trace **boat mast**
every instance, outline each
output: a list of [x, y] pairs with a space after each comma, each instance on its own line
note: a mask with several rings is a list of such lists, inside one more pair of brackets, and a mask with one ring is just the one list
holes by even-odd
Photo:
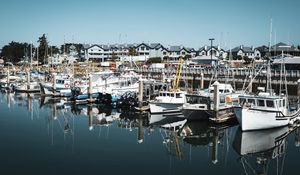
[[272, 34], [272, 19], [271, 17], [270, 26], [270, 31], [269, 46], [269, 55], [267, 67], [267, 78], [266, 87], [267, 85], [266, 90], [266, 92], [271, 90], [272, 89], [271, 84], [272, 86], [271, 77], [270, 64], [271, 54], [271, 50]]

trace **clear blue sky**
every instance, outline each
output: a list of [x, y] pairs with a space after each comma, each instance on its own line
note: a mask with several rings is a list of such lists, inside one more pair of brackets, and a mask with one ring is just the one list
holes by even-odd
[[13, 40], [23, 42], [36, 42], [39, 36], [46, 32], [51, 45], [61, 45], [64, 41], [64, 35], [66, 42], [94, 43], [101, 44], [153, 42], [159, 42], [166, 45], [181, 45], [198, 48], [206, 44], [209, 45], [208, 37], [217, 39], [213, 42], [228, 47], [234, 47], [241, 44], [252, 46], [267, 45], [269, 41], [270, 25], [270, 19], [273, 18], [273, 32], [272, 43], [280, 41], [296, 45], [300, 44], [300, 0], [205, 0], [94, 0], [1, 0], [0, 5], [0, 47], [1, 47]]

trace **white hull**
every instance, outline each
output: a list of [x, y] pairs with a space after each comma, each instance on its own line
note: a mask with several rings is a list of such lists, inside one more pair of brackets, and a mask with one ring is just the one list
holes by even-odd
[[155, 102], [151, 102], [149, 103], [150, 107], [150, 110], [151, 114], [158, 114], [171, 113], [180, 112], [180, 107], [182, 107], [183, 103], [165, 103]]
[[290, 121], [288, 117], [278, 117], [278, 114], [274, 111], [253, 110], [252, 110], [248, 108], [235, 108], [234, 110], [238, 121], [240, 124], [242, 131], [254, 130], [267, 129], [279, 127], [288, 125]]

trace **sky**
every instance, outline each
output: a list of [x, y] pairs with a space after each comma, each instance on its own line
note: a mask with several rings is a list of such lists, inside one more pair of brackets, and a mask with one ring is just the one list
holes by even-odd
[[197, 48], [210, 44], [209, 38], [214, 38], [214, 45], [221, 45], [221, 47], [228, 49], [241, 45], [250, 46], [255, 46], [268, 45], [270, 38], [270, 28], [272, 20], [272, 32], [271, 43], [279, 42], [283, 42], [296, 45], [300, 45], [300, 0], [294, 0], [193, 0], [75, 0], [0, 0], [0, 48], [12, 41], [33, 43], [37, 45], [38, 37], [45, 33], [51, 45], [59, 46], [66, 42], [94, 44], [137, 43], [161, 43], [166, 46], [173, 45], [180, 45]]

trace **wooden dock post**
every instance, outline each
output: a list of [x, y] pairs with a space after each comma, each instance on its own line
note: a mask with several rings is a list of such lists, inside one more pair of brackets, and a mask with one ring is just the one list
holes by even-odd
[[57, 94], [56, 93], [56, 73], [51, 74], [53, 75], [53, 95]]
[[27, 90], [30, 90], [30, 73], [28, 69], [26, 73], [27, 73]]
[[89, 81], [88, 94], [90, 102], [92, 101], [92, 76], [93, 75], [89, 74]]
[[219, 83], [217, 82], [216, 82], [213, 84], [214, 88], [214, 109], [213, 107], [215, 115], [214, 117], [217, 119], [218, 118], [218, 114], [220, 103], [219, 88]]
[[141, 79], [139, 82], [139, 91], [138, 100], [139, 108], [141, 109], [143, 105], [143, 82]]
[[200, 89], [204, 89], [204, 75], [202, 71], [201, 72], [200, 76], [201, 75]]

